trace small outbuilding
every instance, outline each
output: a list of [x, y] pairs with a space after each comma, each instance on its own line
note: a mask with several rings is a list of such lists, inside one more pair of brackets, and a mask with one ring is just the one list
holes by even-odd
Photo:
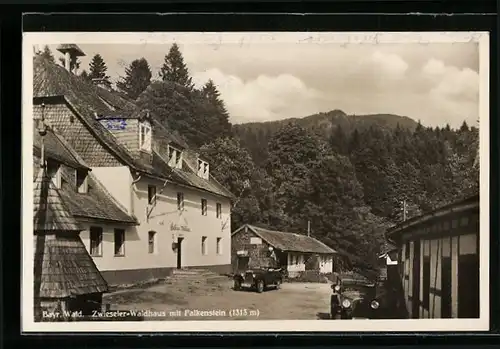
[[333, 273], [334, 263], [334, 257], [336, 251], [311, 236], [300, 234], [270, 230], [248, 224], [247, 223], [233, 232], [231, 237], [232, 255], [232, 262], [233, 272], [237, 272], [248, 268], [257, 267], [280, 267], [287, 271], [288, 277], [292, 278], [298, 277], [308, 271], [314, 271], [320, 274], [329, 274]]

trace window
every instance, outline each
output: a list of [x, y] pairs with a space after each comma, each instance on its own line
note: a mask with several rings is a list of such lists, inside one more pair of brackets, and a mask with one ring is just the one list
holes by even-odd
[[168, 148], [168, 162], [169, 166], [176, 168], [182, 168], [182, 152], [179, 150], [169, 145]]
[[223, 254], [222, 253], [222, 249], [221, 242], [222, 238], [218, 237], [217, 236], [216, 243], [216, 251], [217, 255]]
[[221, 218], [222, 214], [222, 205], [219, 203], [217, 203], [216, 206], [216, 216], [217, 218]]
[[124, 250], [125, 240], [125, 231], [122, 229], [115, 229], [114, 232], [114, 252], [115, 256], [124, 256], [125, 252]]
[[102, 228], [98, 227], [91, 227], [90, 230], [90, 254], [93, 256], [102, 256], [102, 235], [103, 233]]
[[88, 191], [88, 178], [87, 180], [88, 175], [86, 171], [82, 170], [76, 170], [76, 186], [78, 193], [87, 193]]
[[52, 180], [54, 186], [58, 189], [60, 189], [62, 184], [60, 166], [59, 164], [49, 161], [47, 161], [47, 174]]
[[208, 180], [209, 178], [209, 164], [206, 162], [200, 159], [198, 159], [198, 176], [200, 177]]
[[149, 205], [153, 205], [155, 203], [156, 199], [156, 187], [154, 186], [148, 185], [148, 203]]
[[422, 278], [423, 286], [423, 295], [422, 304], [425, 309], [429, 310], [430, 302], [430, 257], [428, 256], [424, 256], [423, 261], [423, 274]]
[[201, 205], [202, 211], [202, 215], [206, 216], [207, 214], [207, 200], [205, 199], [201, 199]]
[[155, 242], [156, 232], [152, 231], [149, 231], [148, 234], [148, 253], [151, 254], [155, 253]]
[[177, 195], [177, 208], [179, 211], [183, 211], [184, 209], [184, 196], [182, 192], [178, 192]]
[[202, 237], [201, 246], [201, 251], [202, 255], [207, 255], [207, 248], [206, 243], [207, 237], [205, 236]]
[[147, 122], [142, 122], [139, 126], [139, 145], [141, 150], [144, 150], [150, 152], [151, 150], [151, 134], [152, 132], [150, 124]]

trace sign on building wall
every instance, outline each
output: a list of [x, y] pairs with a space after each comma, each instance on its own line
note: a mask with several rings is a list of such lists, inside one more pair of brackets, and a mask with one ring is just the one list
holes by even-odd
[[258, 245], [262, 244], [262, 239], [259, 237], [251, 237], [250, 240], [250, 244]]

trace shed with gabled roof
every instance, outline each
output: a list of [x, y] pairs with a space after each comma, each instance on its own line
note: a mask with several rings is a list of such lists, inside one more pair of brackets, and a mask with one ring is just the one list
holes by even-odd
[[233, 232], [231, 237], [233, 270], [238, 271], [246, 268], [276, 266], [283, 268], [288, 272], [289, 277], [299, 276], [307, 271], [317, 271], [321, 274], [329, 274], [333, 272], [333, 258], [336, 253], [335, 250], [313, 237], [304, 234], [276, 231], [253, 225], [245, 224]]

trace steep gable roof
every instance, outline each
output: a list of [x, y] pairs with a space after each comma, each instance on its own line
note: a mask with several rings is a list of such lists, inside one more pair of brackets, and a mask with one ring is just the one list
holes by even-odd
[[60, 231], [66, 231], [78, 232], [82, 230], [80, 226], [65, 206], [57, 190], [53, 185], [52, 181], [46, 172], [44, 168], [40, 168], [34, 181], [34, 188], [33, 192], [34, 198], [34, 213], [33, 218], [34, 228], [34, 232]]
[[[58, 190], [59, 195], [70, 213], [74, 216], [90, 218], [129, 224], [136, 224], [137, 220], [125, 212], [91, 172], [87, 173], [88, 187], [88, 193], [78, 193], [76, 189], [75, 173], [70, 170], [82, 169], [86, 171], [91, 171], [74, 151], [69, 144], [65, 142], [63, 137], [49, 127], [44, 138], [45, 157], [66, 165], [68, 168], [61, 169], [61, 174], [63, 182], [67, 183]], [[40, 158], [40, 151], [41, 137], [38, 132], [33, 132], [34, 146], [34, 158]]]
[[284, 232], [270, 230], [251, 225], [246, 224], [231, 234], [234, 235], [246, 228], [251, 230], [264, 241], [275, 248], [283, 251], [312, 253], [325, 254], [335, 254], [336, 251], [316, 239], [306, 235]]
[[[45, 156], [72, 167], [80, 169], [90, 170], [90, 169], [81, 158], [62, 137], [51, 129], [50, 128], [44, 138], [44, 142]], [[33, 138], [34, 156], [40, 156], [41, 146], [41, 137], [38, 131], [36, 121], [33, 124]]]
[[[105, 148], [125, 165], [136, 171], [164, 180], [170, 180], [179, 184], [209, 192], [222, 196], [232, 198], [232, 194], [226, 188], [220, 189], [221, 185], [211, 180], [203, 184], [193, 178], [189, 169], [181, 173], [170, 168], [160, 156], [153, 154], [153, 161], [146, 161], [127, 149], [99, 122], [99, 118], [133, 118], [138, 117], [144, 113], [131, 101], [122, 96], [94, 85], [80, 77], [68, 72], [63, 68], [38, 55], [34, 59], [33, 88], [34, 99], [53, 97], [62, 97], [94, 136]], [[170, 132], [153, 117], [153, 123], [158, 136], [178, 144], [185, 144], [182, 138], [174, 132]], [[119, 109], [113, 110], [107, 105], [111, 104]]]

